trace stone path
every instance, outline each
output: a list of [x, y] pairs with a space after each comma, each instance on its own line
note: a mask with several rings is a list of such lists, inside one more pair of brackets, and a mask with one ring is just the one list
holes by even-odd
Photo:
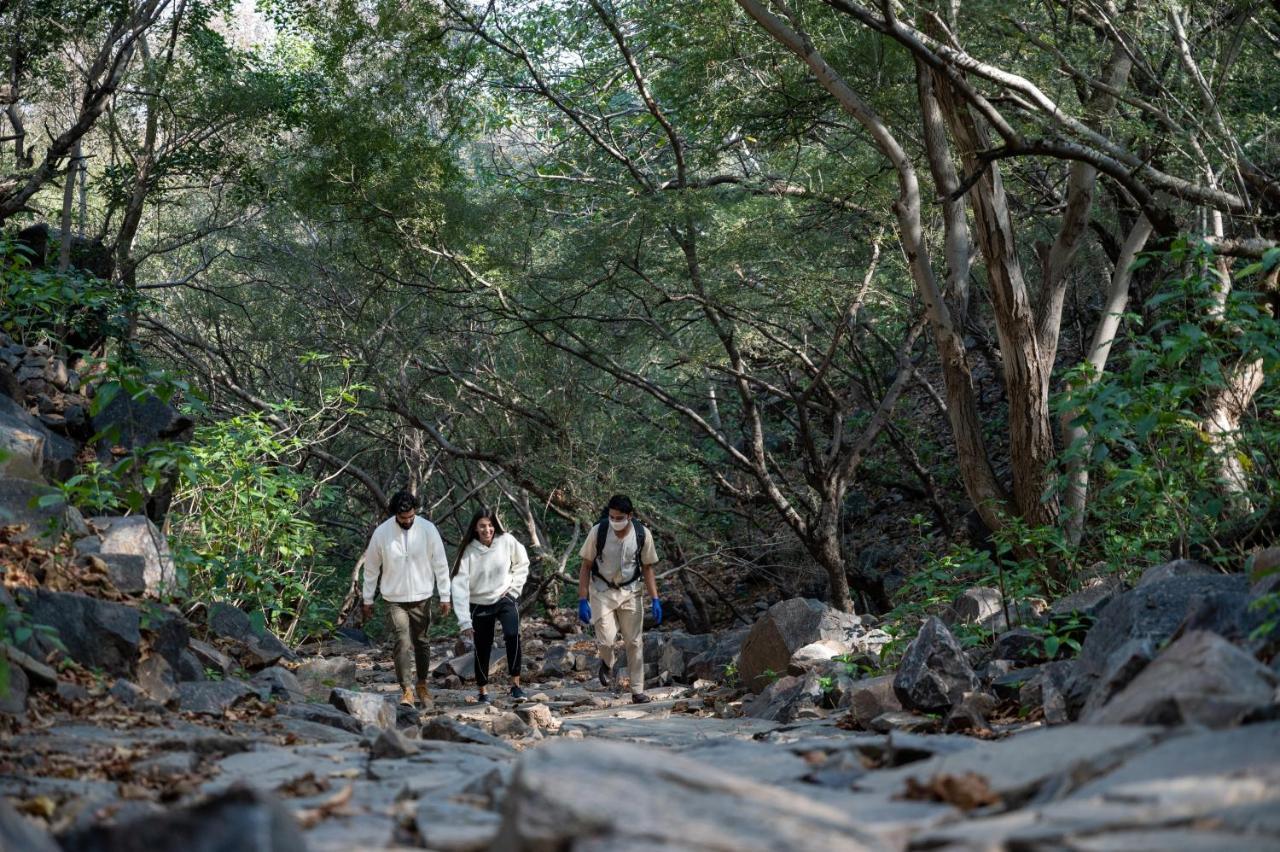
[[[434, 714], [400, 713], [396, 732], [343, 730], [324, 704], [258, 705], [220, 717], [167, 714], [47, 719], [45, 727], [16, 734], [0, 746], [0, 793], [29, 812], [49, 817], [63, 850], [137, 850], [142, 838], [192, 831], [190, 849], [241, 848], [268, 850], [303, 848], [277, 802], [303, 827], [304, 847], [315, 851], [420, 847], [441, 850], [903, 850], [1280, 850], [1280, 721], [1263, 722], [1220, 732], [1133, 726], [1031, 726], [1001, 738], [846, 731], [832, 717], [780, 722], [702, 715], [703, 697], [685, 685], [651, 690], [656, 700], [643, 707], [573, 678], [530, 685], [537, 700], [513, 706], [499, 683], [494, 706], [476, 705], [471, 690], [437, 690]], [[356, 693], [394, 696], [396, 687], [383, 654], [357, 653]], [[30, 826], [8, 810], [0, 820], [0, 841]], [[256, 826], [250, 842], [235, 834], [230, 846], [200, 845], [226, 839], [240, 824]], [[214, 801], [205, 811], [183, 810], [184, 802]]]

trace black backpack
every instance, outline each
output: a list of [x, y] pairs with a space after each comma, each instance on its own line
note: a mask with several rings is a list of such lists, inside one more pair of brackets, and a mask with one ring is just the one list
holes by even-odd
[[642, 572], [641, 558], [647, 534], [646, 528], [637, 520], [632, 519], [632, 524], [635, 530], [637, 544], [632, 576], [620, 583], [613, 583], [602, 575], [599, 570], [599, 565], [608, 535], [611, 530], [607, 512], [601, 516], [597, 526], [596, 541], [596, 557], [592, 564], [591, 574], [613, 589], [621, 589], [636, 581]]

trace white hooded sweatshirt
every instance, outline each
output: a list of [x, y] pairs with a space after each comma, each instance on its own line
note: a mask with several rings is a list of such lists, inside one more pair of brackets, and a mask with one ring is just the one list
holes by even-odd
[[427, 600], [438, 592], [441, 602], [450, 601], [450, 588], [447, 559], [443, 542], [435, 525], [423, 518], [417, 516], [409, 530], [402, 529], [393, 515], [375, 529], [364, 556], [364, 576], [363, 599], [366, 604], [372, 603], [380, 581], [382, 597], [390, 602], [409, 603]]
[[525, 547], [510, 533], [502, 533], [487, 547], [477, 540], [473, 540], [463, 553], [457, 574], [453, 577], [452, 586], [455, 610], [461, 630], [472, 628], [470, 605], [489, 605], [497, 602], [505, 595], [519, 596], [527, 578], [530, 564]]

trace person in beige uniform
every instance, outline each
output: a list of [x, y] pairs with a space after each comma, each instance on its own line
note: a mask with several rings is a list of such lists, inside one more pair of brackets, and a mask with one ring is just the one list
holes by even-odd
[[662, 610], [656, 585], [655, 568], [658, 558], [652, 535], [634, 517], [633, 503], [626, 495], [613, 495], [607, 505], [607, 516], [591, 529], [580, 551], [582, 561], [579, 580], [579, 618], [594, 628], [601, 663], [598, 676], [604, 686], [610, 686], [615, 654], [614, 642], [620, 631], [626, 653], [633, 703], [647, 703], [652, 699], [645, 693], [643, 649], [643, 591], [647, 590], [655, 623], [661, 624]]

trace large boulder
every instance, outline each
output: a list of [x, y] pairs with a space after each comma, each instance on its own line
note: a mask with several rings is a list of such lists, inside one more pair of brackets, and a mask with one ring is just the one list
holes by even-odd
[[1064, 619], [1073, 616], [1095, 618], [1110, 601], [1125, 590], [1124, 582], [1117, 577], [1095, 577], [1083, 583], [1078, 590], [1054, 601], [1048, 609], [1048, 614], [1051, 619]]
[[60, 838], [63, 852], [131, 852], [180, 848], [186, 852], [306, 852], [306, 843], [297, 824], [286, 809], [269, 794], [250, 788], [237, 786], [199, 804], [161, 814], [145, 816], [111, 825], [100, 825]]
[[7, 450], [12, 454], [6, 462], [0, 462], [0, 470], [4, 475], [37, 481], [42, 477], [62, 482], [74, 471], [75, 444], [50, 431], [46, 426], [10, 397], [0, 394], [0, 450]]
[[98, 456], [104, 463], [111, 460], [114, 446], [132, 450], [163, 440], [179, 440], [185, 437], [193, 424], [192, 419], [150, 393], [137, 400], [128, 394], [119, 393], [94, 416], [91, 422], [94, 432], [102, 435], [98, 445]]
[[793, 598], [775, 604], [753, 625], [739, 653], [738, 673], [743, 685], [752, 690], [763, 689], [771, 679], [769, 674], [778, 675], [786, 673], [793, 654], [802, 647], [821, 640], [834, 640], [851, 648], [861, 628], [861, 621], [857, 616], [834, 609], [814, 599]]
[[217, 602], [209, 606], [206, 623], [211, 634], [227, 641], [235, 648], [235, 655], [246, 669], [254, 671], [272, 666], [282, 659], [297, 660], [297, 655], [275, 635], [264, 628], [255, 626], [249, 615], [238, 608], [223, 602]]
[[32, 540], [38, 539], [55, 540], [64, 533], [81, 536], [88, 532], [84, 520], [79, 511], [65, 502], [59, 490], [41, 483], [9, 476], [0, 476], [0, 526], [19, 525], [26, 527], [16, 538]]
[[24, 596], [23, 607], [34, 623], [54, 627], [70, 658], [89, 668], [99, 668], [112, 675], [132, 677], [136, 670], [142, 637], [140, 615], [137, 610], [121, 604], [73, 593], [55, 592], [39, 589]]
[[964, 694], [978, 689], [979, 681], [957, 640], [937, 617], [931, 617], [925, 621], [917, 635], [907, 647], [893, 683], [895, 693], [905, 708], [928, 713], [940, 713], [949, 710]]
[[[557, 740], [525, 753], [514, 772], [503, 802], [503, 823], [491, 848], [496, 852], [579, 848], [604, 849], [680, 849], [695, 852], [730, 849], [754, 852], [826, 849], [847, 852], [882, 848], [882, 843], [866, 834], [852, 810], [784, 787], [757, 783], [734, 773], [713, 768], [702, 761], [637, 744], [600, 741]], [[631, 803], [643, 819], [619, 818], [619, 803]]]
[[1107, 703], [1083, 718], [1084, 723], [1101, 725], [1126, 724], [1200, 725], [1211, 728], [1222, 728], [1238, 722], [1253, 710], [1271, 703], [1280, 678], [1244, 651], [1213, 633], [1205, 631], [1191, 631], [1172, 643], [1126, 687]]
[[105, 559], [108, 554], [142, 558], [144, 591], [147, 595], [157, 596], [175, 587], [177, 582], [176, 569], [165, 537], [150, 519], [142, 514], [125, 517], [94, 517], [89, 520], [99, 539], [98, 552]]
[[1245, 639], [1261, 620], [1263, 614], [1249, 609], [1248, 579], [1243, 575], [1193, 574], [1155, 579], [1117, 597], [1104, 607], [1084, 640], [1070, 692], [1072, 713], [1078, 713], [1088, 700], [1090, 692], [1116, 663], [1114, 656], [1121, 647], [1132, 640], [1148, 640], [1157, 646], [1168, 640], [1178, 628], [1208, 630], [1229, 639]]
[[971, 587], [960, 594], [943, 613], [941, 617], [945, 625], [952, 626], [959, 624], [985, 624], [998, 617], [1003, 617], [1003, 600], [999, 590], [991, 587]]
[[[651, 655], [646, 651], [646, 659], [656, 660], [659, 673], [666, 672], [675, 682], [690, 682], [693, 678], [689, 677], [691, 662], [714, 645], [716, 639], [710, 634], [693, 635], [680, 631], [673, 631], [665, 636], [655, 654]], [[664, 636], [652, 632], [645, 635]]]

